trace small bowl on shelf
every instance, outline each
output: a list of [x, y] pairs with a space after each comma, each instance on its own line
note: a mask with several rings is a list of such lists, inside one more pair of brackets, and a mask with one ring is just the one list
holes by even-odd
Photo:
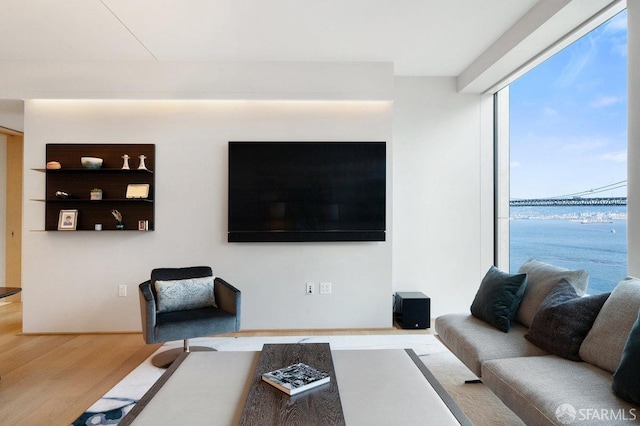
[[101, 168], [103, 163], [103, 159], [102, 158], [92, 157], [81, 157], [81, 163], [83, 168], [90, 169], [97, 169]]

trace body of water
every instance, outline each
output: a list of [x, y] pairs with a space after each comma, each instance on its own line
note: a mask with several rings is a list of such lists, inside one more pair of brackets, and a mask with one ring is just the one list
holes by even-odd
[[517, 271], [521, 265], [531, 258], [571, 269], [586, 269], [589, 274], [588, 293], [593, 294], [611, 291], [618, 282], [627, 276], [627, 231], [626, 206], [553, 206], [549, 207], [510, 207], [510, 269], [512, 273]]

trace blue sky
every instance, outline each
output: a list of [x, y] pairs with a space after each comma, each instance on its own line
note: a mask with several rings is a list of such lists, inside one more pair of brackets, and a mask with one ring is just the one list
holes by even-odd
[[[511, 198], [541, 198], [580, 193], [626, 180], [627, 168], [627, 17], [624, 11], [524, 75], [510, 85], [510, 172]], [[583, 196], [626, 196], [626, 187], [604, 192], [587, 194]]]

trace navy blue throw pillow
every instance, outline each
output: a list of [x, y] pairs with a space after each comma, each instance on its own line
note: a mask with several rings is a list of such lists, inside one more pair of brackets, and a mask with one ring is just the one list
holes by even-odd
[[612, 387], [615, 393], [622, 398], [637, 405], [640, 405], [640, 362], [637, 361], [640, 359], [640, 314], [637, 320], [636, 320], [628, 337], [621, 357], [621, 361], [616, 371], [613, 376], [613, 383]]
[[588, 333], [591, 329], [597, 316], [610, 293], [579, 297], [574, 287], [563, 278], [551, 291], [541, 304], [532, 322], [529, 332], [525, 336], [528, 340], [540, 347], [554, 354], [567, 359], [577, 361], [583, 361], [579, 355], [580, 346]]
[[471, 306], [471, 314], [476, 317], [490, 324], [504, 332], [508, 332], [510, 327], [510, 322], [515, 316], [523, 296], [526, 285], [526, 274], [509, 274], [500, 270], [493, 265], [483, 279], [477, 293]]

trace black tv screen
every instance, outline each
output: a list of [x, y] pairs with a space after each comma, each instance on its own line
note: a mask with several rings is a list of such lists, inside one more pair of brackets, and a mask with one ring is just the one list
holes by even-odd
[[384, 241], [386, 216], [386, 142], [229, 142], [228, 238], [228, 242], [289, 242], [312, 241]]

